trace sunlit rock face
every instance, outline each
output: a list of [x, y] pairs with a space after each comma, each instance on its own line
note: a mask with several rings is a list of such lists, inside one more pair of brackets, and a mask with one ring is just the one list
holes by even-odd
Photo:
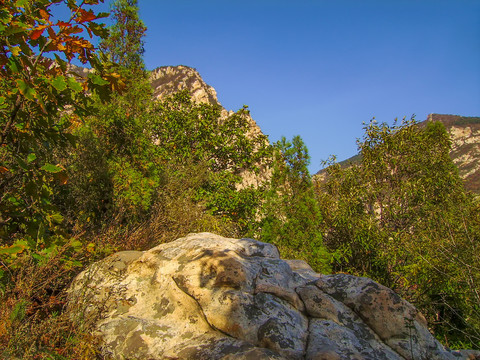
[[326, 275], [315, 273], [305, 262], [282, 260], [275, 246], [250, 239], [231, 239], [208, 233], [190, 235], [144, 252], [131, 251], [118, 253], [92, 265], [75, 279], [70, 289], [69, 308], [82, 315], [84, 323], [90, 323], [101, 340], [103, 354], [118, 359], [373, 359], [468, 359], [466, 354], [447, 350], [429, 333], [423, 316], [410, 304], [388, 289], [369, 279], [342, 274]]
[[189, 90], [193, 100], [198, 103], [204, 103], [217, 104], [218, 102], [217, 95], [215, 89], [204, 82], [200, 75], [195, 69], [185, 66], [179, 65], [181, 66], [166, 66], [160, 67], [152, 71], [150, 75], [150, 79], [154, 92], [154, 98], [161, 100], [179, 91], [185, 90]]

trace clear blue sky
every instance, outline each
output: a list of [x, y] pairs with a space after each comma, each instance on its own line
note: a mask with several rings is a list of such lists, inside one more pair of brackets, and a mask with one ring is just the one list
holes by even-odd
[[215, 0], [139, 0], [140, 14], [147, 27], [145, 62], [149, 70], [164, 65], [186, 65], [196, 68], [207, 83], [216, 89], [220, 101], [226, 109], [235, 110], [248, 105], [254, 118], [271, 141], [300, 134], [308, 146], [312, 160], [310, 170], [316, 173], [322, 160], [333, 154], [342, 160], [356, 154], [356, 139], [363, 136], [362, 124], [375, 116], [377, 120], [392, 123], [394, 118], [410, 117], [413, 113], [420, 122], [430, 113], [457, 114], [467, 116], [480, 116], [480, 0]]

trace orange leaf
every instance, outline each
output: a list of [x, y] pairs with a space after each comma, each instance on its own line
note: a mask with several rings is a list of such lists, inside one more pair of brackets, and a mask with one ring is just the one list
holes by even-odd
[[50, 16], [47, 11], [43, 10], [45, 9], [40, 9], [39, 12], [41, 17], [45, 20], [49, 20]]
[[44, 31], [45, 27], [42, 27], [38, 29], [32, 31], [30, 37], [32, 40], [36, 40], [41, 36]]
[[96, 19], [97, 18], [93, 11], [93, 10], [86, 11], [86, 10], [80, 8], [78, 10], [80, 14], [77, 18], [76, 17], [77, 22], [81, 23], [91, 21]]
[[9, 171], [6, 167], [2, 166], [0, 166], [0, 174], [2, 174]]
[[79, 33], [83, 32], [83, 30], [78, 26], [70, 26], [70, 27], [63, 30], [63, 33], [67, 35]]
[[56, 26], [63, 27], [71, 27], [72, 25], [70, 23], [62, 21], [58, 21], [56, 24]]

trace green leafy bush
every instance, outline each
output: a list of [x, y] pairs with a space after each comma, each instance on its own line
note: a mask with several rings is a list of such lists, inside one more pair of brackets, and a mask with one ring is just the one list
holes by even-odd
[[358, 143], [362, 162], [345, 167], [335, 164], [328, 167], [326, 181], [318, 184], [317, 194], [322, 210], [324, 221], [325, 242], [329, 249], [337, 252], [338, 257], [333, 269], [372, 278], [395, 290], [412, 302], [425, 313], [437, 337], [444, 342], [447, 337], [450, 346], [457, 346], [462, 343], [478, 347], [480, 338], [478, 303], [478, 292], [480, 285], [477, 269], [480, 265], [478, 254], [478, 236], [480, 225], [478, 218], [478, 205], [471, 194], [466, 193], [456, 168], [449, 156], [450, 137], [441, 123], [428, 123], [425, 128], [417, 126], [414, 121], [405, 121], [399, 125], [390, 126], [373, 122], [365, 126], [365, 138]]

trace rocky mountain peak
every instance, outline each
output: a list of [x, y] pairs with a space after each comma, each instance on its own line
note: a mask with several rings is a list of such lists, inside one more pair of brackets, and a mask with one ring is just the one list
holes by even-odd
[[162, 99], [176, 92], [187, 89], [189, 90], [193, 100], [198, 103], [202, 103], [219, 104], [215, 89], [204, 82], [202, 78], [196, 69], [182, 65], [177, 66], [164, 66], [157, 68], [151, 72], [150, 77], [151, 82], [154, 89], [154, 98], [158, 99]]

